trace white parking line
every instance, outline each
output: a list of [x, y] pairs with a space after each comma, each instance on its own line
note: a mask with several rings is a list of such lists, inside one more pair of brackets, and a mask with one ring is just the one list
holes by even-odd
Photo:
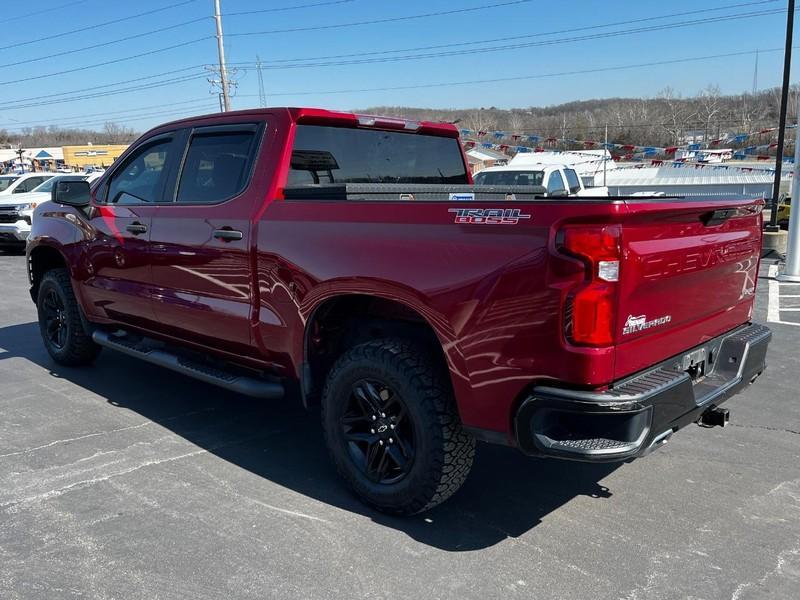
[[768, 284], [768, 303], [767, 318], [768, 322], [773, 322], [788, 325], [800, 327], [800, 323], [780, 320], [780, 312], [800, 312], [800, 308], [785, 308], [781, 309], [780, 304], [781, 298], [795, 298], [800, 297], [800, 295], [780, 295], [781, 286], [796, 286], [800, 284], [796, 283], [783, 283], [776, 280], [779, 270], [778, 265], [770, 265], [768, 272], [769, 281]]

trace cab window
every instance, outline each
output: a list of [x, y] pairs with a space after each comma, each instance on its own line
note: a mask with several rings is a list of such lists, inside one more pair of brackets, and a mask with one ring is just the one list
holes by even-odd
[[106, 198], [106, 202], [114, 204], [136, 204], [146, 202], [157, 202], [161, 200], [162, 189], [168, 161], [172, 156], [174, 149], [171, 138], [163, 138], [158, 141], [146, 145], [131, 156], [125, 162], [111, 177]]
[[243, 191], [247, 185], [256, 148], [256, 127], [246, 130], [215, 131], [207, 134], [201, 129], [192, 136], [180, 178], [176, 200], [179, 203], [203, 203], [208, 204], [219, 203], [234, 197]]
[[566, 195], [566, 188], [562, 177], [559, 171], [554, 171], [549, 176], [547, 184], [547, 190], [548, 196], [559, 195]]
[[569, 186], [569, 190], [571, 194], [576, 194], [581, 191], [581, 183], [579, 178], [576, 172], [572, 169], [565, 169], [564, 172], [566, 176], [567, 182]]

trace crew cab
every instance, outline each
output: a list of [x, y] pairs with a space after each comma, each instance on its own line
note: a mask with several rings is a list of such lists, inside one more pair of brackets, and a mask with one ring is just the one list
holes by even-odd
[[752, 383], [764, 369], [770, 330], [751, 321], [760, 255], [763, 200], [755, 199], [546, 198], [537, 186], [474, 186], [454, 126], [303, 108], [273, 108], [202, 116], [168, 123], [143, 134], [91, 189], [85, 182], [56, 182], [51, 201], [37, 207], [27, 248], [29, 279], [45, 349], [61, 365], [89, 364], [105, 347], [267, 402], [299, 401], [319, 409], [332, 461], [348, 485], [369, 505], [391, 513], [414, 514], [441, 503], [460, 487], [472, 466], [476, 440], [513, 446], [528, 455], [585, 461], [622, 461], [646, 455], [687, 424], [724, 425], [729, 413], [719, 405]]
[[44, 182], [53, 177], [56, 173], [38, 172], [31, 172], [29, 173], [0, 175], [0, 198], [14, 194], [26, 193], [32, 191]]

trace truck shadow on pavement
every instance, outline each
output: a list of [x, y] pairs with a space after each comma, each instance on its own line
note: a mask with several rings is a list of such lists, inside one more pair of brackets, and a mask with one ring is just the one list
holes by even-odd
[[[335, 521], [335, 513], [330, 506], [369, 517], [377, 524], [404, 532], [417, 541], [447, 551], [466, 551], [487, 548], [509, 538], [517, 538], [537, 526], [543, 519], [577, 496], [588, 496], [600, 502], [613, 494], [599, 482], [617, 468], [620, 464], [589, 464], [527, 458], [514, 449], [480, 444], [471, 475], [462, 489], [446, 503], [424, 514], [408, 518], [389, 517], [364, 506], [348, 493], [327, 455], [317, 412], [306, 413], [295, 400], [268, 403], [248, 399], [105, 349], [94, 367], [69, 368], [56, 365], [43, 349], [36, 322], [0, 328], [0, 371], [4, 360], [20, 357], [47, 370], [40, 377], [63, 379], [97, 396], [98, 410], [103, 399], [115, 408], [134, 412], [230, 463], [233, 468], [245, 469], [269, 481], [312, 499], [284, 508]], [[47, 388], [32, 381], [29, 392], [52, 393], [52, 380]], [[279, 500], [270, 497], [271, 485], [258, 500], [275, 505]], [[319, 508], [317, 501], [329, 505]], [[77, 429], [75, 435], [86, 433]]]

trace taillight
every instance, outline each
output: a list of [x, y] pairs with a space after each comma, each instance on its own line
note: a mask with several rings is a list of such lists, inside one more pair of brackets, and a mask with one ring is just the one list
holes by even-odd
[[565, 310], [565, 334], [571, 343], [592, 346], [607, 346], [614, 343], [616, 301], [620, 267], [621, 249], [621, 229], [619, 225], [573, 225], [561, 230], [558, 237], [560, 250], [581, 260], [586, 265], [586, 279], [572, 290], [569, 296]]

